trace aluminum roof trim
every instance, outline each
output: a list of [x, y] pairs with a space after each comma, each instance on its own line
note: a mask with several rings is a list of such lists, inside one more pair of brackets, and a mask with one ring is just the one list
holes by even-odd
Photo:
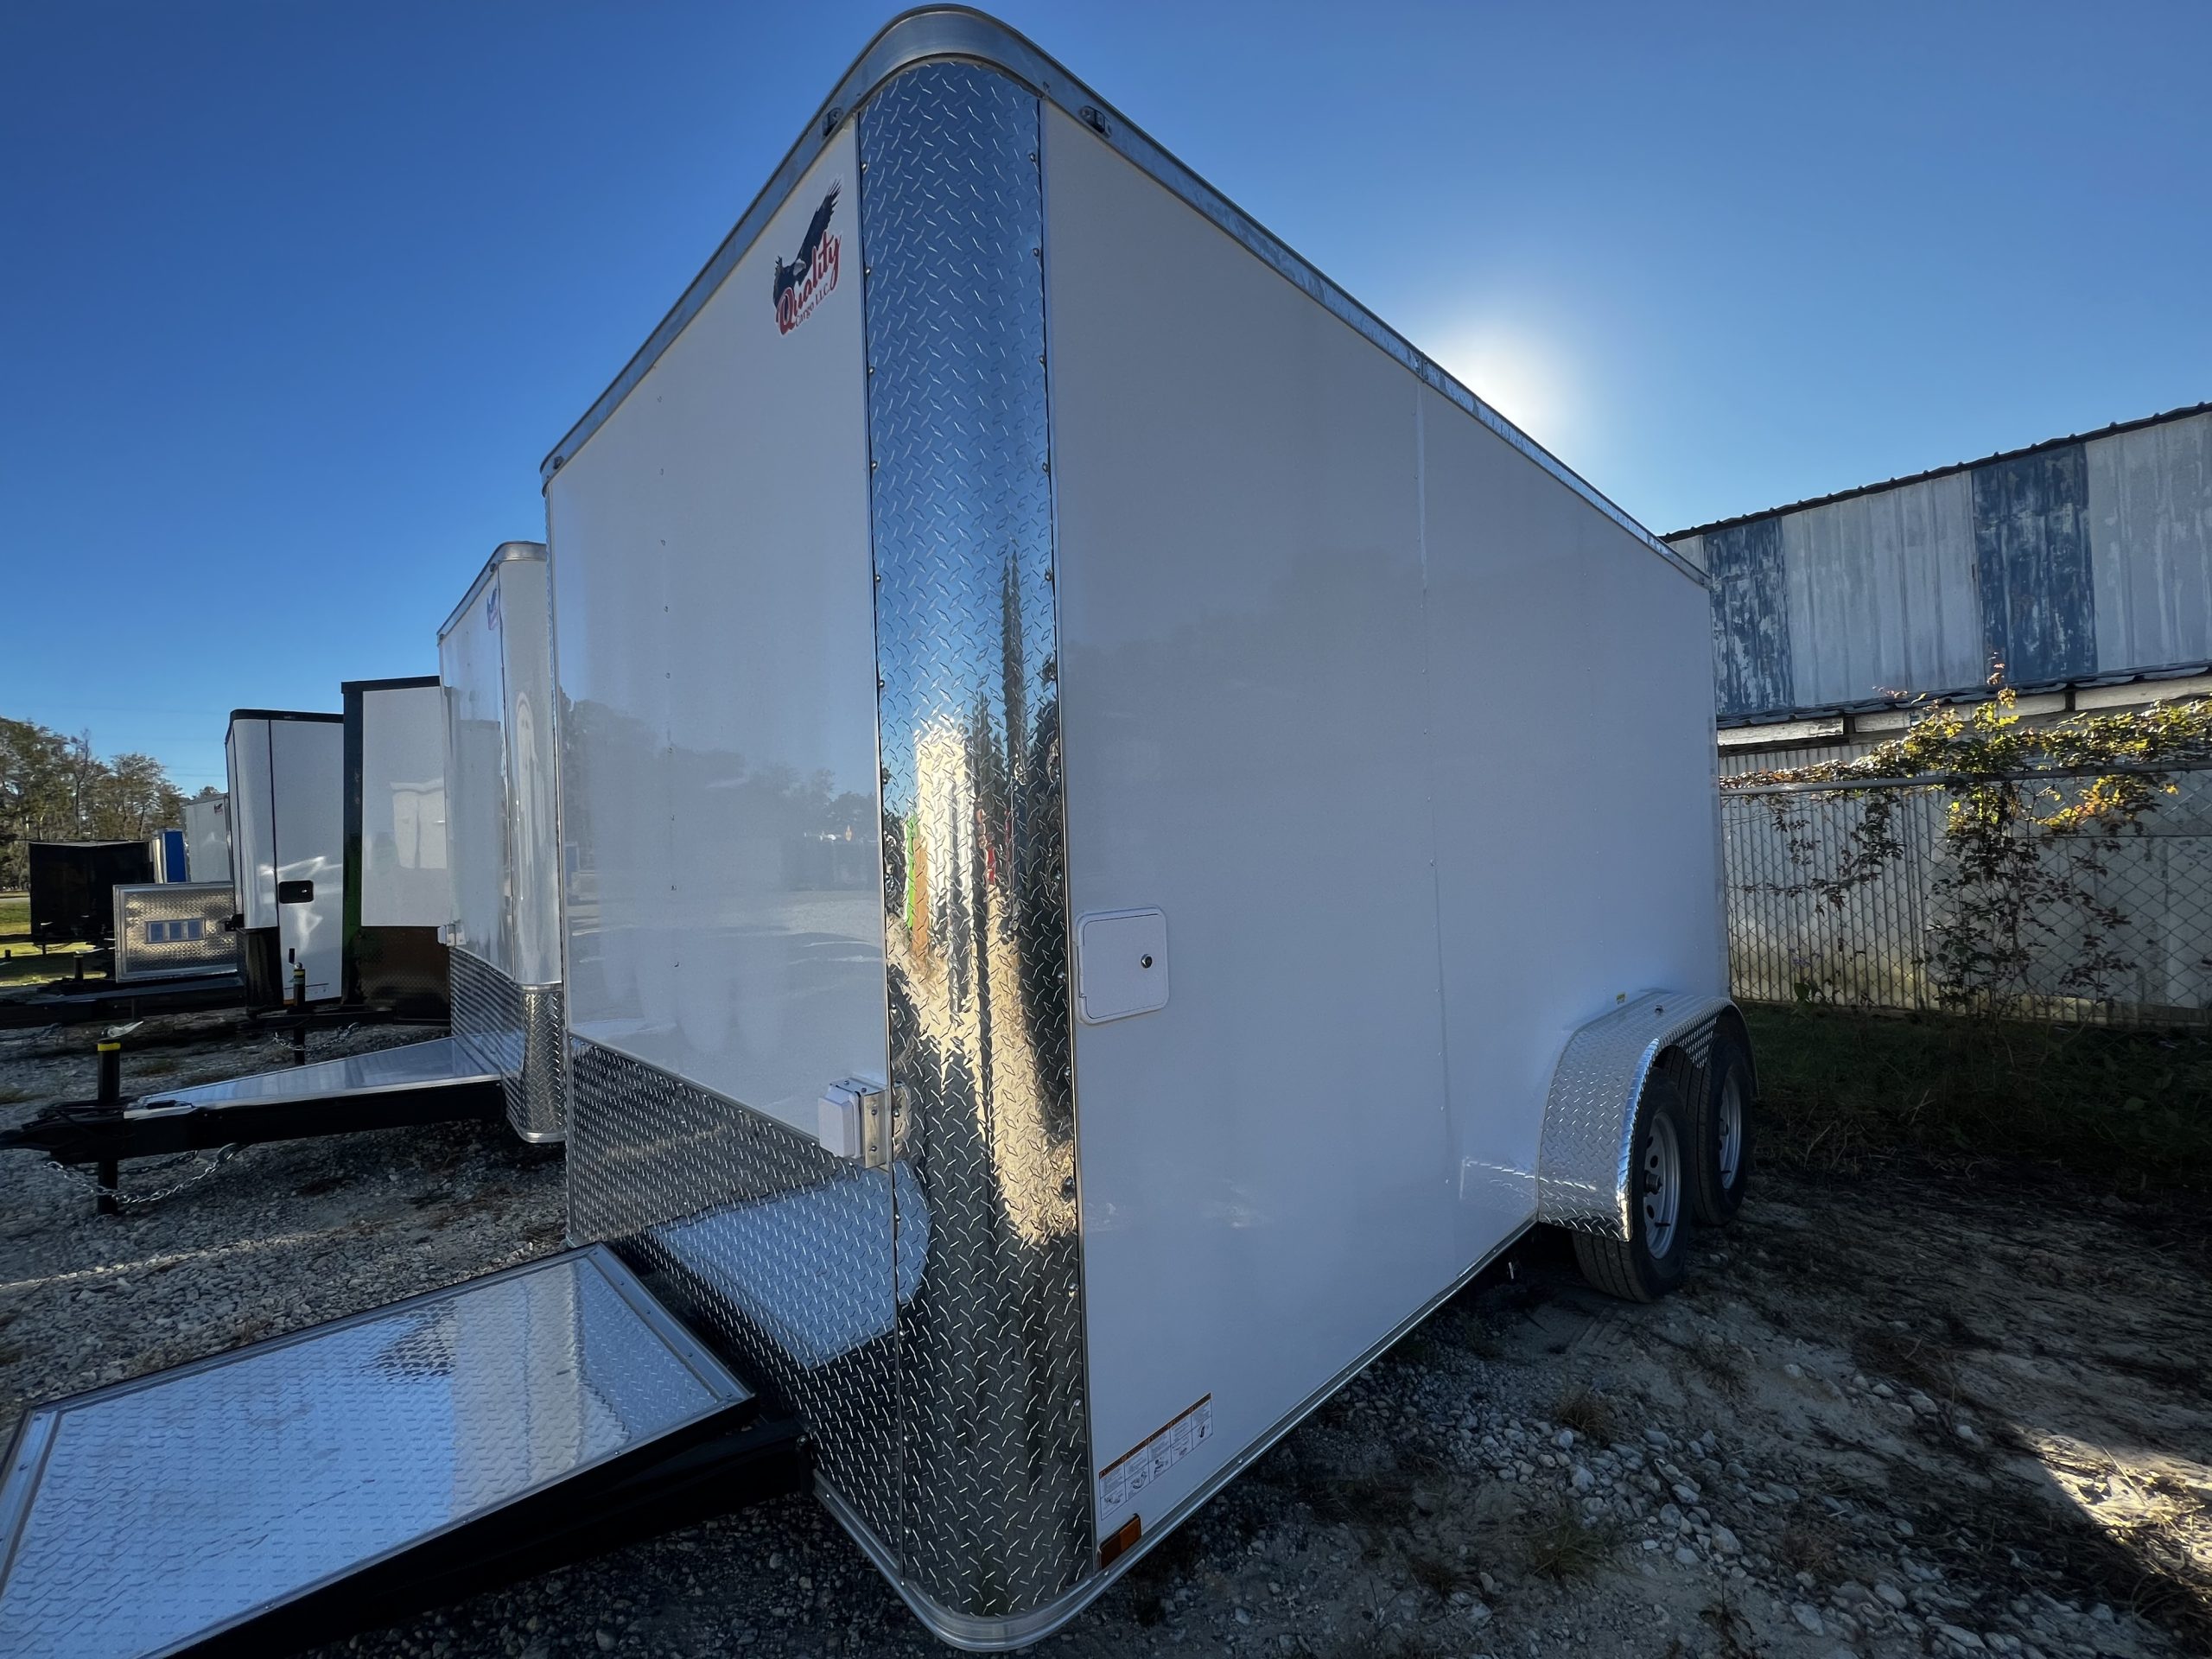
[[342, 722], [344, 716], [341, 713], [270, 709], [266, 709], [247, 708], [231, 709], [228, 718], [232, 724], [242, 720], [289, 721]]
[[1700, 536], [1746, 524], [1916, 484], [2075, 443], [2082, 443], [2180, 420], [2212, 411], [2212, 402], [2204, 402], [2109, 425], [2104, 428], [2053, 438], [1977, 459], [1962, 461], [1730, 518], [1672, 532], [1663, 539], [1670, 543], [1694, 536]]
[[341, 694], [364, 693], [375, 691], [419, 689], [438, 685], [440, 682], [435, 675], [340, 681]]
[[[1965, 705], [1990, 702], [1999, 695], [1996, 689], [1978, 685], [1929, 692], [1904, 699], [1878, 697], [1745, 714], [1722, 715], [1716, 719], [1716, 729], [1733, 730], [1862, 714], [1899, 711], [1940, 705]], [[2022, 697], [2073, 690], [2190, 679], [2212, 673], [2212, 663], [2187, 663], [2024, 683], [2005, 688]]]
[[847, 120], [894, 74], [925, 60], [951, 58], [977, 61], [1019, 79], [1089, 128], [1116, 151], [1344, 322], [1700, 587], [1710, 586], [1707, 575], [1241, 209], [1175, 158], [1087, 86], [1013, 28], [972, 9], [954, 6], [917, 9], [893, 18], [863, 51], [705, 265], [612, 384], [541, 464], [541, 480], [547, 483], [609, 417], [733, 270], [804, 174]]
[[546, 562], [548, 556], [545, 543], [520, 541], [501, 543], [474, 579], [463, 596], [437, 630], [436, 639], [442, 643], [501, 565], [506, 563], [530, 562]]

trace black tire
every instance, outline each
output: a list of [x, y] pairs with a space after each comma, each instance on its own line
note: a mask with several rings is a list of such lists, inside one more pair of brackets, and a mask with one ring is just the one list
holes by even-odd
[[1672, 1066], [1650, 1073], [1640, 1099], [1630, 1144], [1630, 1237], [1625, 1243], [1576, 1230], [1572, 1236], [1578, 1263], [1584, 1274], [1597, 1289], [1624, 1300], [1649, 1303], [1677, 1288], [1686, 1276], [1690, 1216], [1687, 1160], [1689, 1146], [1682, 1071]]
[[1739, 1033], [1725, 1022], [1714, 1035], [1700, 1087], [1696, 1087], [1690, 1122], [1692, 1214], [1702, 1226], [1723, 1226], [1732, 1221], [1741, 1208], [1752, 1169], [1755, 1077], [1749, 1049]]

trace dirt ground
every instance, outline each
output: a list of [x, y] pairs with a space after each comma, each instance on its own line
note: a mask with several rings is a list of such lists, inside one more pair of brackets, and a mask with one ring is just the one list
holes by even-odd
[[[2112, 1198], [1994, 1168], [1896, 1164], [1845, 1179], [1763, 1173], [1737, 1226], [1701, 1238], [1689, 1287], [1656, 1307], [1613, 1304], [1583, 1290], [1559, 1241], [1539, 1237], [1447, 1306], [1298, 1430], [1039, 1652], [1067, 1654], [1524, 1655], [1806, 1659], [1930, 1654], [2199, 1656], [2212, 1652], [2212, 1267], [2202, 1202]], [[486, 1126], [248, 1148], [175, 1195], [99, 1219], [82, 1188], [22, 1154], [0, 1154], [0, 1427], [30, 1402], [325, 1319], [558, 1248], [563, 1227], [560, 1161]], [[669, 1534], [342, 1643], [330, 1652], [385, 1656], [942, 1653], [812, 1498], [793, 1497]], [[159, 1024], [131, 1035], [131, 1084], [175, 1084], [283, 1062], [281, 1044], [241, 1052], [205, 1016], [176, 1044]], [[0, 1119], [90, 1083], [90, 1032], [0, 1037]], [[126, 1186], [149, 1193], [200, 1168], [126, 1169]], [[396, 1040], [368, 1031], [317, 1048]]]

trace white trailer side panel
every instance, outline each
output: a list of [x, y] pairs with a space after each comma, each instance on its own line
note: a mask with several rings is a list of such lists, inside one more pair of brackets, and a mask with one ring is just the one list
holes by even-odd
[[[559, 683], [565, 699], [561, 812], [569, 850], [567, 1017], [574, 1033], [814, 1133], [823, 1086], [848, 1076], [881, 1080], [888, 1069], [875, 722], [875, 671], [855, 144], [849, 129], [824, 152], [747, 255], [626, 399], [547, 485]], [[821, 243], [836, 272], [810, 289], [810, 308], [786, 331], [774, 305], [773, 261], [800, 248], [833, 187], [839, 192]], [[823, 842], [849, 830], [869, 851], [841, 883], [822, 884]]]
[[276, 883], [312, 883], [312, 898], [276, 905], [283, 988], [289, 997], [295, 963], [306, 967], [306, 995], [313, 1001], [341, 995], [344, 881], [344, 783], [343, 725], [335, 720], [281, 720], [269, 722], [269, 756], [274, 787], [273, 837]]
[[504, 719], [505, 692], [498, 608], [499, 577], [485, 582], [440, 640], [440, 674], [448, 704], [447, 754], [453, 943], [511, 978], [515, 977], [510, 907], [511, 855]]
[[499, 627], [505, 696], [503, 719], [509, 789], [510, 881], [512, 893], [512, 976], [522, 986], [552, 984], [562, 980], [558, 838], [550, 574], [543, 560], [514, 560], [501, 564], [499, 577]]
[[[1064, 114], [1047, 111], [1046, 191], [1071, 914], [1163, 910], [1172, 991], [1161, 1009], [1074, 1031], [1086, 1331], [1101, 1537], [1141, 1512], [1146, 1532], [1529, 1221], [1544, 1094], [1570, 1027], [1649, 985], [1720, 989], [1707, 594], [1694, 581], [1363, 339]], [[1137, 1492], [1109, 1471], [1203, 1400], [1205, 1431]], [[1560, 662], [1594, 665], [1562, 690]]]
[[1422, 391], [1422, 472], [1427, 582], [1426, 657], [1446, 1051], [1449, 1060], [1459, 1259], [1471, 1264], [1534, 1212], [1535, 1156], [1551, 1074], [1571, 1030], [1648, 988], [1725, 995], [1727, 985], [1720, 903], [1709, 594], [1434, 392]]
[[257, 717], [232, 721], [226, 741], [232, 820], [233, 880], [244, 929], [259, 929], [277, 926], [273, 786], [270, 774], [270, 721]]
[[1157, 906], [1166, 912], [1173, 995], [1160, 1011], [1074, 1031], [1093, 1456], [1101, 1472], [1205, 1399], [1209, 1435], [1129, 1503], [1100, 1502], [1102, 1538], [1141, 1508], [1147, 1528], [1438, 1292], [1459, 1263], [1439, 995], [1433, 844], [1426, 765], [1415, 380], [1062, 113], [1047, 110], [1046, 193], [1071, 915]]
[[453, 896], [448, 866], [446, 791], [444, 782], [444, 697], [440, 686], [429, 685], [367, 690], [362, 693], [361, 924], [367, 926], [436, 927], [449, 920]]
[[187, 853], [187, 879], [198, 884], [232, 880], [229, 797], [218, 796], [186, 801], [183, 812]]

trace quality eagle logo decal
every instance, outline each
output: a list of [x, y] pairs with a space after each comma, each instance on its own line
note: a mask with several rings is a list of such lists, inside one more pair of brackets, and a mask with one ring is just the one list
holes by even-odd
[[842, 239], [830, 230], [842, 189], [842, 181], [833, 182], [811, 219], [794, 258], [787, 264], [779, 257], [773, 259], [773, 308], [779, 333], [787, 334], [798, 326], [838, 283]]

